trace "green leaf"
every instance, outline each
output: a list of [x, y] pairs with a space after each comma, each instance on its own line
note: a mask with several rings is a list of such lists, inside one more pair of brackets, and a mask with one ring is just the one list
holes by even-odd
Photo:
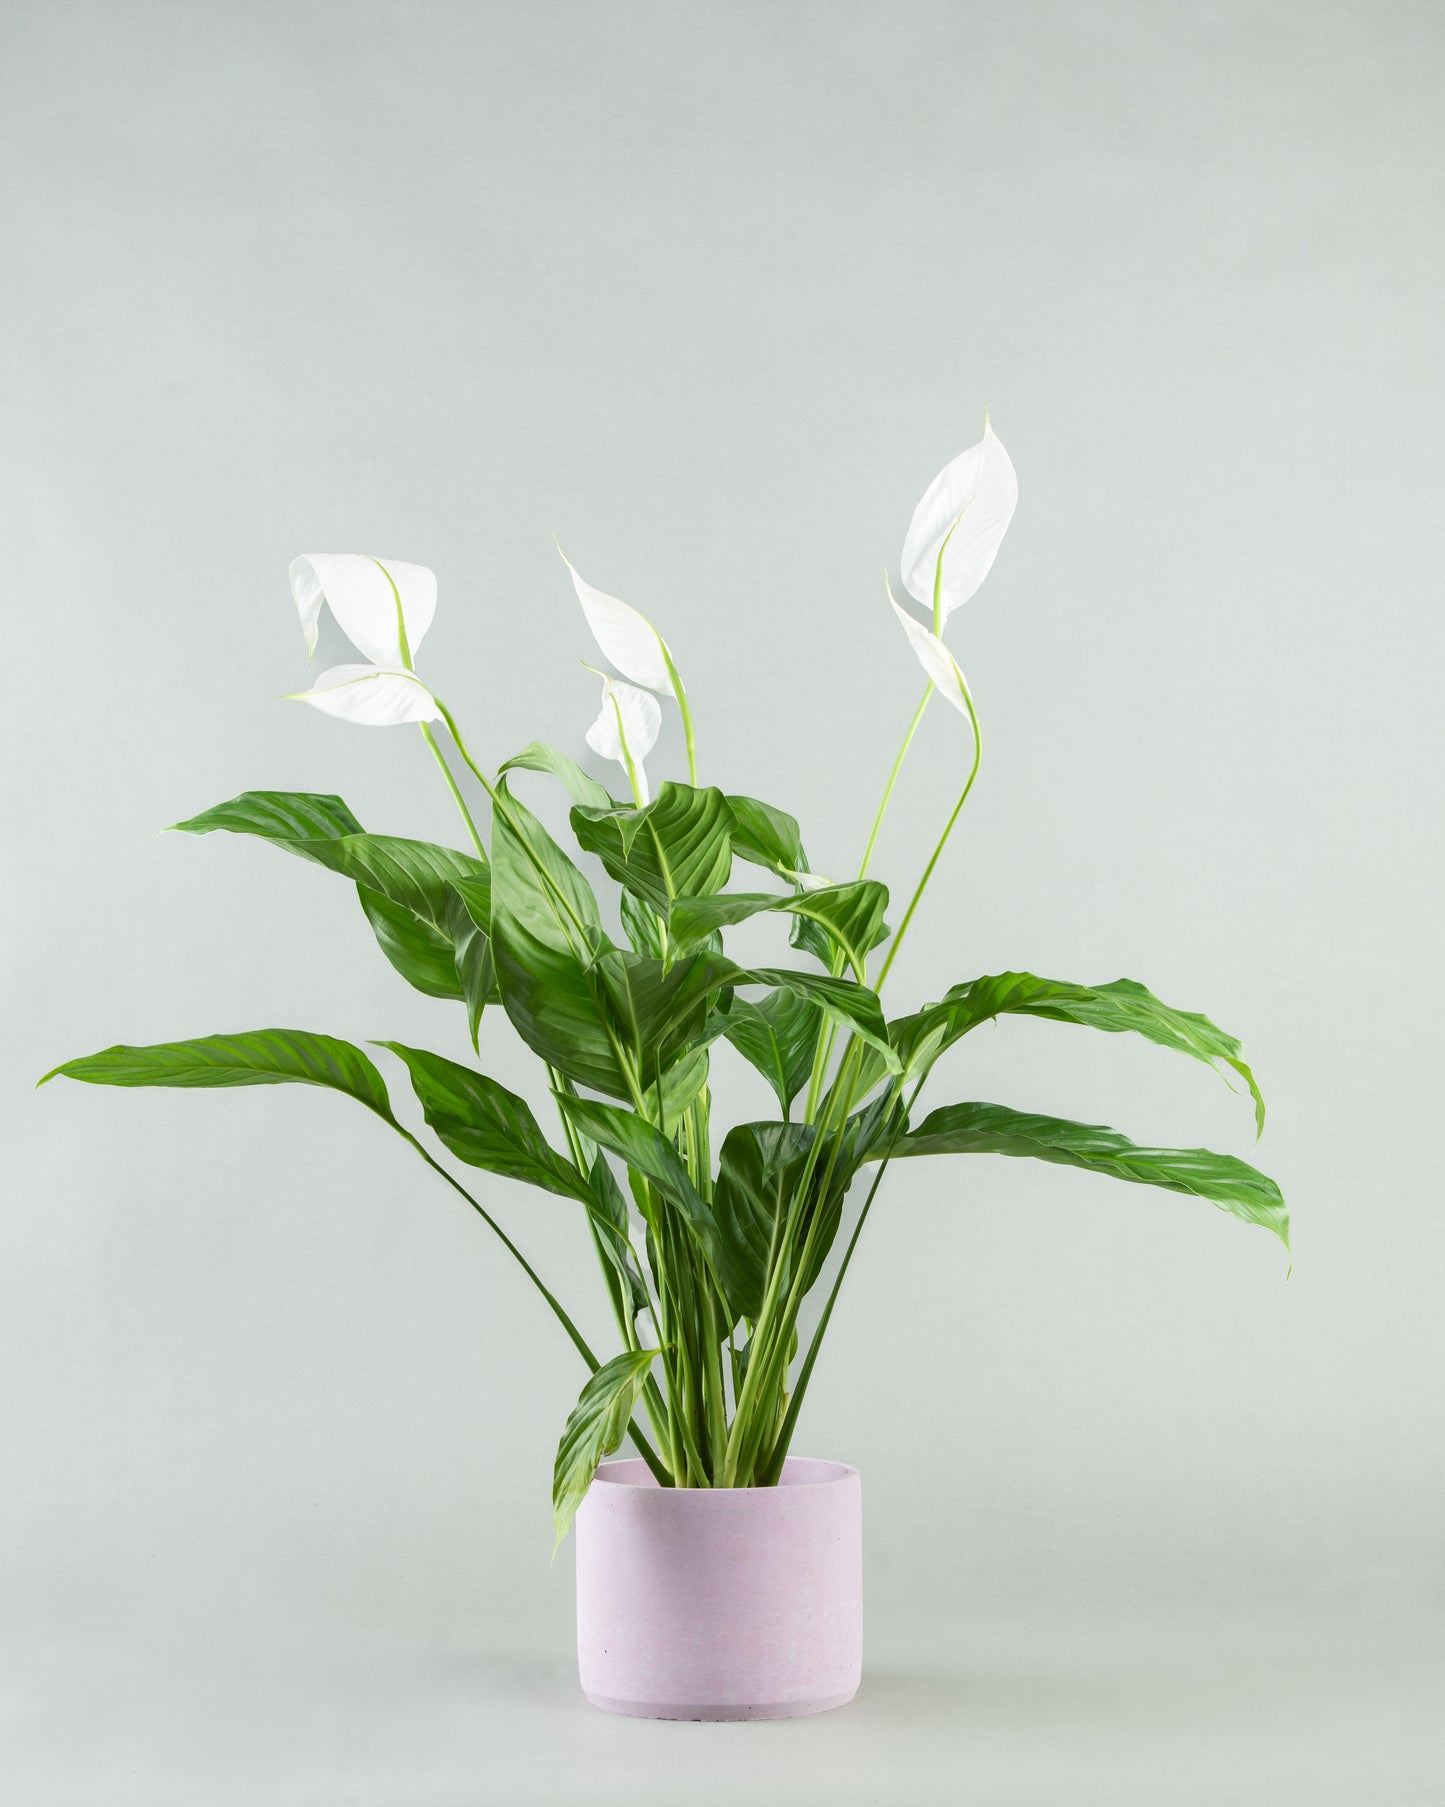
[[310, 858], [380, 893], [393, 903], [407, 910], [445, 937], [448, 930], [447, 886], [457, 881], [484, 879], [489, 869], [484, 861], [473, 855], [432, 843], [398, 837], [358, 834], [306, 844]]
[[650, 958], [661, 959], [663, 952], [661, 927], [656, 913], [650, 905], [624, 888], [619, 892], [619, 908], [622, 924], [634, 952]]
[[251, 792], [175, 826], [177, 830], [198, 834], [220, 829], [261, 837], [289, 852], [325, 866], [405, 908], [444, 934], [446, 926], [445, 885], [454, 878], [474, 878], [487, 872], [483, 859], [432, 843], [364, 833], [340, 798], [296, 793]]
[[909, 1072], [924, 1074], [939, 1054], [981, 1023], [1005, 1014], [1034, 1016], [1086, 1026], [1108, 1033], [1134, 1033], [1211, 1065], [1220, 1063], [1243, 1078], [1254, 1100], [1257, 1134], [1263, 1129], [1265, 1105], [1253, 1075], [1241, 1057], [1240, 1043], [1202, 1015], [1168, 1007], [1141, 984], [1125, 979], [1090, 987], [1018, 971], [983, 977], [951, 989], [942, 1001], [890, 1026], [890, 1034]]
[[357, 885], [357, 893], [380, 948], [393, 967], [417, 989], [430, 996], [445, 999], [460, 999], [463, 995], [451, 939], [405, 907], [365, 885]]
[[[709, 1079], [710, 1057], [708, 1045], [704, 1042], [689, 1049], [661, 1074], [659, 1124], [665, 1136], [675, 1136], [686, 1112], [700, 1096]], [[648, 1094], [655, 1099], [660, 1095], [655, 1081]]]
[[203, 834], [219, 830], [254, 835], [286, 846], [304, 858], [314, 858], [305, 844], [318, 839], [333, 839], [363, 831], [360, 823], [338, 795], [253, 790], [172, 826], [174, 831]]
[[683, 898], [674, 904], [669, 924], [679, 952], [699, 944], [718, 930], [765, 912], [785, 913], [815, 921], [842, 952], [856, 974], [861, 977], [868, 952], [879, 943], [888, 896], [887, 888], [875, 881], [864, 880], [802, 892], [786, 897], [755, 893], [735, 893], [705, 898]]
[[1288, 1212], [1277, 1183], [1237, 1158], [1202, 1149], [1161, 1149], [1136, 1146], [1118, 1131], [981, 1103], [965, 1103], [938, 1109], [893, 1146], [893, 1158], [941, 1153], [989, 1153], [1036, 1158], [1203, 1198], [1239, 1217], [1273, 1231], [1288, 1249]]
[[708, 999], [723, 985], [731, 982], [732, 966], [706, 954], [697, 954], [666, 967], [663, 962], [614, 948], [599, 955], [592, 965], [608, 1009], [609, 1019], [631, 1059], [642, 1087], [650, 1087], [679, 1055], [705, 1038]]
[[349, 1095], [391, 1124], [395, 1123], [384, 1081], [368, 1056], [348, 1042], [307, 1031], [273, 1028], [232, 1035], [215, 1035], [187, 1041], [137, 1046], [120, 1045], [64, 1063], [45, 1075], [40, 1084], [59, 1075], [88, 1083], [130, 1087], [226, 1087], [295, 1082], [320, 1086]]
[[809, 1080], [823, 1017], [817, 1005], [788, 987], [770, 993], [758, 1004], [733, 995], [724, 1014], [726, 1038], [741, 1055], [763, 1075], [777, 1096], [784, 1116], [788, 1116], [793, 1101]]
[[[775, 873], [801, 890], [809, 889], [810, 867], [796, 818], [756, 798], [736, 795], [726, 799], [734, 816], [733, 851], [738, 857]], [[794, 921], [790, 935], [791, 944], [818, 960], [826, 970], [832, 967], [832, 946], [817, 921], [801, 914]]]
[[593, 1207], [596, 1202], [588, 1182], [548, 1143], [527, 1103], [491, 1078], [434, 1053], [390, 1040], [374, 1044], [389, 1049], [405, 1063], [428, 1124], [452, 1154], [469, 1165], [522, 1181]]
[[499, 776], [517, 768], [547, 773], [559, 779], [576, 804], [606, 811], [614, 806], [613, 800], [603, 786], [586, 774], [574, 760], [546, 743], [534, 742], [499, 768]]
[[606, 1159], [586, 1138], [582, 1138], [584, 1149], [593, 1149], [593, 1156], [589, 1172], [590, 1184], [597, 1208], [592, 1213], [606, 1258], [622, 1278], [634, 1323], [637, 1315], [649, 1305], [647, 1290], [636, 1265], [630, 1237], [626, 1202]]
[[600, 1367], [589, 1379], [567, 1421], [554, 1463], [553, 1492], [555, 1537], [554, 1554], [563, 1541], [601, 1460], [620, 1446], [656, 1350], [624, 1351]]
[[760, 1313], [767, 1281], [768, 1258], [776, 1237], [785, 1290], [795, 1281], [792, 1259], [813, 1238], [801, 1286], [804, 1295], [816, 1281], [837, 1234], [843, 1202], [860, 1164], [901, 1126], [902, 1110], [884, 1098], [847, 1121], [834, 1149], [824, 1146], [816, 1160], [791, 1245], [784, 1245], [775, 1225], [781, 1226], [797, 1194], [819, 1126], [772, 1122], [747, 1123], [735, 1127], [724, 1140], [712, 1208], [724, 1243], [730, 1250], [728, 1299], [736, 1314], [754, 1322]]
[[730, 876], [732, 814], [721, 791], [669, 782], [662, 786], [656, 799], [642, 809], [573, 807], [571, 823], [580, 845], [600, 858], [609, 875], [666, 917], [675, 898], [705, 896], [721, 889]]
[[592, 967], [595, 956], [611, 947], [601, 929], [596, 900], [583, 877], [531, 813], [509, 795], [503, 783], [494, 820], [491, 927], [496, 968], [504, 1009], [523, 1040], [543, 1059], [576, 1082], [615, 1097], [630, 1097], [630, 1087], [619, 1057], [619, 1043], [601, 1002], [601, 982]]
[[709, 1206], [698, 1193], [678, 1151], [662, 1132], [632, 1111], [559, 1092], [560, 1106], [573, 1125], [592, 1141], [620, 1159], [652, 1185], [688, 1228], [726, 1292], [731, 1272], [730, 1250], [725, 1246]]
[[455, 966], [447, 890], [457, 880], [485, 882], [489, 871], [484, 859], [428, 842], [366, 834], [339, 796], [251, 791], [175, 826], [182, 831], [201, 834], [219, 829], [253, 835], [351, 879], [383, 953], [398, 972], [425, 995], [453, 999], [466, 995]]
[[846, 978], [784, 969], [754, 969], [739, 973], [734, 982], [738, 984], [757, 983], [794, 990], [815, 1004], [829, 1017], [877, 1051], [885, 1071], [899, 1072], [901, 1064], [889, 1041], [887, 1026], [877, 994], [870, 989]]
[[448, 931], [451, 941], [455, 976], [467, 1006], [469, 1030], [474, 1051], [478, 1048], [479, 1026], [485, 1006], [499, 997], [491, 935], [491, 873], [481, 878], [453, 881], [448, 888]]
[[736, 856], [792, 881], [810, 871], [798, 824], [794, 817], [758, 799], [740, 795], [730, 795], [725, 799], [733, 817], [732, 848]]
[[775, 1223], [785, 1217], [817, 1130], [811, 1125], [771, 1122], [743, 1123], [730, 1130], [722, 1145], [713, 1206], [720, 1234], [733, 1251], [727, 1300], [737, 1316], [755, 1322], [761, 1313]]

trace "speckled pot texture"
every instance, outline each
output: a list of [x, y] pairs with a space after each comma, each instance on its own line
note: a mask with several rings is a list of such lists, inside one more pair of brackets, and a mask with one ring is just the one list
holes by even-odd
[[855, 1696], [861, 1676], [862, 1638], [861, 1482], [850, 1466], [808, 1458], [789, 1458], [776, 1488], [661, 1489], [640, 1459], [604, 1463], [575, 1517], [579, 1674], [586, 1699], [603, 1710], [630, 1716], [686, 1720], [743, 1720], [801, 1716], [843, 1706]]

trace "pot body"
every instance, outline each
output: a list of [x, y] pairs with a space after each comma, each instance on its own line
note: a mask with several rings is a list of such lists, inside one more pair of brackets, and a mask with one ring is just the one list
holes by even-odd
[[845, 1464], [789, 1457], [776, 1488], [661, 1489], [640, 1458], [603, 1463], [575, 1518], [579, 1671], [584, 1694], [595, 1706], [615, 1713], [663, 1719], [734, 1720], [789, 1717], [824, 1711], [851, 1701], [861, 1678], [862, 1626], [861, 1482], [857, 1471]]

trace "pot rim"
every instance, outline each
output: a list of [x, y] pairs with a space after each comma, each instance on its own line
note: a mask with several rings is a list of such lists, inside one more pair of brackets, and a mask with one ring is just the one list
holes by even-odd
[[785, 1459], [782, 1480], [774, 1487], [753, 1486], [722, 1488], [661, 1488], [641, 1457], [616, 1458], [601, 1463], [593, 1475], [594, 1484], [598, 1482], [680, 1500], [736, 1499], [740, 1496], [756, 1496], [761, 1500], [798, 1487], [830, 1486], [859, 1480], [859, 1470], [850, 1464], [806, 1456], [790, 1456]]

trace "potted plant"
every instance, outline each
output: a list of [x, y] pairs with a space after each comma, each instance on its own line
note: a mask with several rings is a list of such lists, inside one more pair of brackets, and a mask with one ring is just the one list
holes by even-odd
[[[557, 1542], [577, 1523], [579, 1661], [588, 1698], [615, 1712], [700, 1719], [787, 1716], [843, 1704], [857, 1688], [861, 1661], [861, 1488], [854, 1469], [791, 1454], [813, 1370], [859, 1236], [890, 1163], [936, 1153], [1028, 1156], [1200, 1197], [1287, 1240], [1287, 1209], [1273, 1181], [1232, 1155], [1137, 1146], [1116, 1131], [989, 1103], [948, 1103], [919, 1115], [919, 1096], [938, 1058], [981, 1024], [1007, 1013], [1135, 1034], [1239, 1076], [1263, 1125], [1263, 1100], [1235, 1038], [1128, 979], [1088, 986], [1014, 971], [966, 979], [914, 1012], [887, 1018], [882, 990], [980, 770], [981, 736], [971, 691], [942, 637], [950, 616], [985, 580], [1014, 511], [1018, 483], [1005, 449], [986, 423], [983, 440], [946, 466], [920, 500], [902, 548], [902, 583], [928, 620], [887, 598], [927, 678], [853, 874], [840, 882], [812, 873], [797, 821], [771, 803], [702, 782], [688, 696], [669, 644], [644, 616], [569, 572], [586, 619], [609, 666], [588, 744], [626, 774], [620, 800], [564, 753], [536, 742], [495, 769], [475, 758], [454, 716], [414, 666], [436, 605], [436, 579], [424, 567], [345, 554], [297, 558], [290, 581], [311, 651], [324, 602], [365, 661], [329, 669], [301, 699], [327, 714], [368, 726], [417, 725], [455, 802], [469, 844], [464, 849], [369, 833], [338, 795], [250, 791], [175, 826], [256, 836], [351, 881], [384, 955], [413, 987], [464, 1006], [474, 1053], [502, 1016], [543, 1065], [559, 1121], [550, 1139], [526, 1103], [475, 1066], [394, 1041], [378, 1042], [405, 1070], [430, 1130], [453, 1161], [559, 1194], [591, 1241], [617, 1328], [617, 1351], [596, 1353], [483, 1197], [397, 1119], [379, 1067], [360, 1047], [308, 1030], [264, 1029], [151, 1046], [115, 1046], [47, 1074], [119, 1086], [229, 1086], [301, 1082], [348, 1094], [404, 1140], [485, 1222], [543, 1298], [588, 1371], [558, 1447], [552, 1491]], [[968, 723], [964, 779], [942, 834], [891, 927], [889, 890], [870, 874], [872, 853], [914, 733], [936, 692]], [[776, 1117], [717, 1128], [708, 1078], [716, 1057], [749, 1062], [777, 1095]], [[517, 795], [522, 773], [542, 773], [566, 788], [579, 864]], [[777, 919], [793, 950], [775, 965], [739, 964], [724, 951], [728, 929], [759, 915]], [[689, 776], [650, 793], [646, 761], [659, 735], [662, 698], [681, 712]], [[614, 886], [616, 917], [604, 920], [593, 879]], [[803, 1305], [826, 1275], [826, 1296], [804, 1329]], [[855, 1180], [863, 1194], [831, 1267]], [[630, 1436], [636, 1458], [604, 1463]], [[490, 801], [490, 835], [478, 825], [480, 796]]]

